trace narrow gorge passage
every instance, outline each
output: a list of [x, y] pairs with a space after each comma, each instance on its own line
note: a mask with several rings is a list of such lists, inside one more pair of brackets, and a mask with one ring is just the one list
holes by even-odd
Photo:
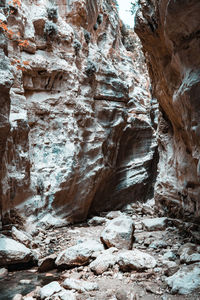
[[200, 300], [200, 244], [199, 201], [200, 197], [199, 144], [199, 62], [200, 0], [181, 1], [173, 0], [141, 0], [132, 2], [132, 17], [135, 31], [120, 20], [121, 7], [116, 0], [0, 0], [0, 207], [0, 300], [157, 300]]

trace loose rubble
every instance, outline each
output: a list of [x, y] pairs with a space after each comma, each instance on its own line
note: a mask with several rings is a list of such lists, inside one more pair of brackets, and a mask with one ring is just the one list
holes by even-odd
[[[145, 204], [136, 203], [123, 209], [123, 213], [115, 212], [103, 213], [104, 217], [92, 218], [86, 223], [57, 228], [52, 228], [47, 231], [39, 228], [29, 235], [31, 241], [30, 246], [34, 249], [29, 249], [17, 241], [4, 236], [0, 236], [0, 241], [9, 241], [6, 245], [17, 244], [29, 253], [36, 251], [38, 258], [37, 269], [30, 270], [34, 277], [35, 271], [46, 279], [56, 272], [57, 275], [46, 284], [37, 286], [26, 295], [17, 292], [13, 300], [95, 300], [128, 299], [159, 300], [196, 300], [200, 298], [200, 266], [199, 259], [200, 247], [189, 232], [193, 225], [176, 219], [162, 218], [157, 217], [152, 206]], [[11, 274], [3, 267], [0, 271], [0, 293], [3, 281]], [[24, 276], [19, 280], [18, 284], [28, 288], [31, 284], [31, 279]], [[9, 260], [16, 259], [15, 256], [8, 256]], [[199, 226], [195, 225], [196, 231]], [[16, 234], [15, 239], [19, 240]]]

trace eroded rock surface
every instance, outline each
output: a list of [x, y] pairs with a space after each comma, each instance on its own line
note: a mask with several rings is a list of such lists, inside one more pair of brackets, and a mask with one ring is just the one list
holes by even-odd
[[[119, 208], [128, 202], [147, 199], [152, 193], [152, 184], [156, 177], [151, 173], [155, 166], [156, 156], [155, 152], [156, 144], [150, 118], [150, 102], [149, 85], [144, 60], [138, 51], [139, 43], [133, 32], [130, 39], [132, 46], [128, 48], [119, 20], [117, 9], [110, 0], [94, 1], [55, 1], [55, 6], [49, 1], [29, 1], [11, 1], [1, 8], [2, 23], [1, 34], [7, 35], [9, 60], [5, 57], [4, 50], [1, 51], [2, 67], [1, 79], [2, 106], [1, 136], [2, 146], [0, 158], [2, 162], [1, 175], [2, 181], [1, 202], [4, 224], [17, 222], [23, 225], [27, 223], [42, 221], [43, 227], [60, 226], [67, 223], [85, 219], [89, 211], [93, 213], [108, 209]], [[10, 73], [15, 77], [14, 82], [10, 90]], [[55, 220], [58, 215], [66, 220]], [[10, 61], [12, 65], [12, 74], [9, 68]], [[7, 81], [2, 80], [6, 74]], [[46, 221], [46, 215], [50, 216]]]
[[200, 161], [200, 151], [199, 136], [200, 132], [199, 121], [200, 117], [199, 112], [199, 77], [200, 71], [199, 40], [200, 22], [199, 24], [200, 4], [199, 0], [186, 1], [160, 0], [152, 0], [150, 1], [140, 1], [140, 8], [137, 13], [136, 24], [136, 31], [140, 38], [142, 43], [149, 69], [149, 73], [152, 81], [152, 92], [153, 98], [157, 98], [160, 105], [160, 112], [158, 126], [159, 159], [158, 176], [155, 191], [155, 199], [157, 204], [164, 212], [174, 216], [188, 217], [191, 216], [194, 222], [194, 217], [199, 219], [200, 211], [199, 207], [200, 181], [199, 173]]

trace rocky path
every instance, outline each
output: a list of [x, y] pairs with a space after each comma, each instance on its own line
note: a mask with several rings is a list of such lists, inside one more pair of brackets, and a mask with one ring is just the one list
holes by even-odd
[[[183, 299], [194, 300], [200, 299], [200, 233], [198, 225], [184, 222], [179, 220], [156, 216], [153, 210], [153, 200], [145, 204], [137, 204], [129, 205], [122, 211], [116, 211], [105, 213], [98, 217], [94, 217], [86, 223], [67, 227], [45, 230], [41, 228], [29, 235], [13, 227], [11, 232], [12, 238], [0, 235], [0, 263], [5, 265], [0, 271], [0, 289], [12, 273], [7, 274], [6, 267], [10, 268], [13, 263], [17, 266], [24, 264], [36, 265], [28, 271], [33, 275], [28, 281], [26, 276], [22, 271], [22, 278], [17, 283], [20, 293], [20, 285], [30, 285], [32, 281], [31, 292], [26, 295], [16, 294], [13, 300], [32, 300], [36, 299], [57, 300], [76, 300], [101, 299], [136, 300], [141, 299], [146, 300], [157, 299], [166, 300], [175, 299], [179, 300]], [[41, 276], [48, 278], [46, 286], [43, 282], [36, 283], [33, 289], [34, 276], [38, 276], [39, 271]]]

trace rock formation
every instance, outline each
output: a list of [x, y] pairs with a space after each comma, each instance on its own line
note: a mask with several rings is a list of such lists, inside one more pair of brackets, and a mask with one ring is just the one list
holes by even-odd
[[14, 79], [12, 86], [1, 77], [1, 153], [0, 157], [1, 167], [1, 208], [4, 224], [18, 222], [22, 224], [39, 220], [40, 225], [63, 225], [63, 220], [56, 218], [59, 216], [69, 222], [84, 220], [88, 214], [112, 208], [119, 208], [129, 202], [146, 199], [152, 196], [152, 185], [155, 180], [156, 149], [155, 135], [150, 121], [150, 99], [148, 78], [143, 59], [138, 51], [138, 42], [135, 34], [130, 35], [120, 23], [116, 7], [111, 0], [93, 1], [89, 0], [73, 1], [29, 0], [25, 1], [11, 1], [1, 6], [0, 22], [1, 32], [8, 44], [8, 51], [2, 41], [0, 72], [10, 79], [10, 69]]
[[136, 22], [136, 31], [140, 38], [142, 43], [152, 83], [152, 92], [153, 98], [158, 98], [160, 109], [158, 131], [159, 159], [158, 176], [155, 188], [155, 199], [158, 207], [162, 208], [164, 212], [177, 217], [192, 217], [192, 220], [199, 220], [200, 212], [200, 176], [200, 153], [199, 138], [200, 132], [199, 117], [199, 83], [200, 65], [199, 50], [200, 24], [199, 20], [200, 8], [200, 2], [197, 0], [186, 1], [164, 0], [159, 1], [155, 0], [140, 0], [140, 9], [137, 13]]

